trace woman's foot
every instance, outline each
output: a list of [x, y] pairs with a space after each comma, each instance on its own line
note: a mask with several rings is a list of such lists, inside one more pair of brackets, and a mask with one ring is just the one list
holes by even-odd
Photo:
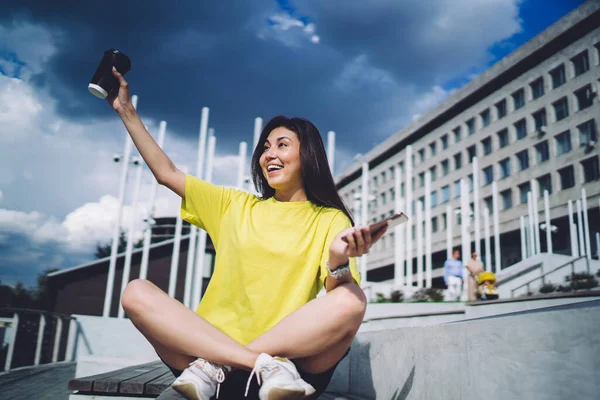
[[198, 357], [196, 361], [192, 362], [188, 368], [184, 370], [182, 374], [174, 381], [171, 387], [188, 400], [208, 400], [216, 394], [218, 395], [220, 384], [224, 381], [227, 374], [231, 371], [231, 367], [213, 363]]
[[291, 400], [302, 399], [315, 393], [315, 389], [309, 384], [302, 379], [295, 366], [291, 361], [285, 358], [275, 357], [262, 353], [257, 359], [253, 370], [248, 381], [246, 391], [246, 395], [253, 375], [256, 374], [258, 382], [261, 386], [259, 393], [260, 400]]

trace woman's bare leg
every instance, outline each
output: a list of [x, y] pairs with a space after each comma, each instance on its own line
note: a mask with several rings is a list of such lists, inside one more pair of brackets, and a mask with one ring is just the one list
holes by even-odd
[[149, 341], [170, 366], [184, 370], [192, 360], [199, 357], [217, 363], [245, 369], [252, 369], [260, 352], [249, 349], [225, 334], [179, 302], [169, 296], [149, 281], [137, 279], [129, 283], [122, 296], [122, 304], [128, 316], [136, 327]]
[[363, 291], [356, 284], [342, 284], [325, 295], [311, 301], [285, 318], [273, 328], [246, 346], [257, 353], [265, 353], [294, 359], [298, 359], [299, 364], [304, 371], [311, 373], [318, 373], [326, 371], [336, 364], [344, 355], [351, 343], [362, 322], [366, 308], [366, 299]]

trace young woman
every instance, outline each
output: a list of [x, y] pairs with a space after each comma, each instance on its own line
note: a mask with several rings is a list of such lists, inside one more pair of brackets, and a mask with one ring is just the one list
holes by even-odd
[[[215, 186], [179, 171], [146, 130], [131, 103], [127, 82], [115, 71], [120, 87], [117, 95], [107, 99], [122, 119], [137, 148], [159, 183], [169, 188], [182, 198], [181, 213], [183, 218], [208, 232], [216, 248], [215, 270], [205, 294], [195, 313], [146, 280], [135, 280], [129, 283], [122, 297], [122, 304], [133, 324], [148, 340], [177, 377], [172, 386], [186, 398], [208, 400], [216, 395], [226, 399], [249, 397], [264, 399], [288, 399], [315, 398], [325, 390], [339, 361], [345, 356], [364, 316], [366, 299], [358, 284], [359, 278], [354, 257], [364, 255], [383, 234], [385, 229], [372, 238], [367, 227], [353, 228], [351, 218], [336, 190], [319, 132], [313, 124], [305, 119], [277, 117], [266, 123], [252, 158], [252, 174], [254, 182], [261, 194], [260, 198], [242, 191]], [[315, 298], [324, 285], [327, 294]], [[259, 385], [251, 384], [253, 375]]]

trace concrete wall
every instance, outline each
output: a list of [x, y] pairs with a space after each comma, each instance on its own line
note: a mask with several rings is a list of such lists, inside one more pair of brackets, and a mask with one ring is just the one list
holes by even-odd
[[565, 305], [503, 316], [431, 326], [359, 333], [353, 344], [350, 355], [338, 367], [330, 389], [381, 399], [455, 399], [482, 398], [487, 400], [532, 399], [598, 398], [600, 390], [600, 299], [576, 304]]
[[147, 340], [142, 336], [128, 319], [107, 318], [82, 315], [76, 315], [77, 322], [75, 326], [79, 329], [74, 329], [70, 332], [69, 343], [73, 343], [73, 360], [77, 362], [76, 377], [87, 376], [106, 372], [129, 366], [136, 365], [158, 360], [158, 356]]

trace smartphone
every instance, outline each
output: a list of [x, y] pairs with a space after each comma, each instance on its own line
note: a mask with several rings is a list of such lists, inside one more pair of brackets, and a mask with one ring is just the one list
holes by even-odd
[[382, 220], [375, 223], [369, 225], [369, 229], [372, 236], [375, 236], [382, 229], [387, 225], [388, 229], [393, 228], [402, 223], [408, 221], [408, 217], [403, 213], [399, 212]]
[[[408, 217], [404, 213], [400, 212], [393, 215], [383, 219], [375, 223], [369, 224], [369, 230], [372, 236], [376, 236], [382, 228], [383, 229], [387, 225], [389, 229], [393, 228], [402, 223], [408, 221]], [[344, 237], [342, 240], [346, 241]]]

